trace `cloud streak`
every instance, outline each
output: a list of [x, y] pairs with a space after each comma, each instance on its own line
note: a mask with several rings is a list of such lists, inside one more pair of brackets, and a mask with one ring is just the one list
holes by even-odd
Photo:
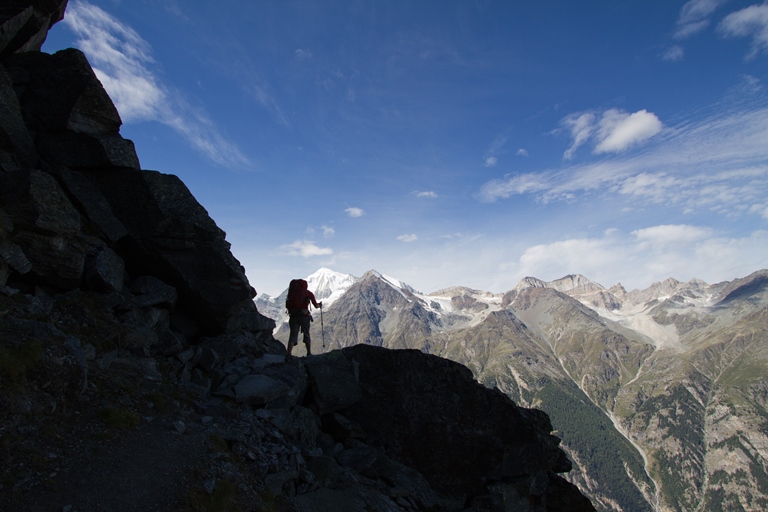
[[97, 76], [113, 100], [124, 122], [157, 121], [170, 127], [182, 135], [194, 148], [216, 164], [230, 168], [247, 168], [251, 165], [248, 159], [237, 146], [226, 139], [203, 111], [194, 108], [182, 98], [181, 93], [164, 85], [150, 68], [155, 65], [151, 47], [138, 33], [97, 6], [81, 0], [70, 2], [63, 22], [76, 34], [77, 44], [88, 57]]
[[678, 28], [673, 36], [677, 39], [685, 39], [705, 29], [710, 24], [709, 17], [718, 7], [724, 3], [724, 0], [690, 0], [683, 5], [677, 23]]
[[761, 5], [753, 5], [730, 14], [722, 21], [718, 27], [719, 32], [727, 37], [752, 37], [751, 50], [746, 57], [749, 59], [755, 58], [761, 52], [768, 53], [768, 2]]
[[691, 225], [680, 224], [652, 226], [627, 233], [612, 229], [597, 237], [568, 239], [527, 247], [517, 260], [506, 263], [501, 268], [517, 277], [533, 276], [551, 281], [571, 273], [580, 273], [608, 288], [619, 281], [630, 288], [647, 286], [654, 281], [660, 281], [672, 276], [682, 280], [701, 278], [712, 283], [732, 278], [745, 269], [749, 272], [766, 266], [762, 255], [768, 252], [768, 231], [758, 230], [741, 237], [724, 236], [709, 228]]
[[[561, 169], [514, 175], [487, 182], [480, 189], [478, 199], [485, 201], [493, 201], [519, 195], [532, 195], [542, 202], [571, 199], [579, 195], [596, 191], [630, 198], [643, 203], [677, 206], [687, 212], [706, 210], [728, 215], [738, 215], [747, 211], [759, 211], [768, 201], [768, 147], [764, 144], [768, 137], [768, 108], [763, 107], [750, 111], [735, 110], [724, 113], [716, 113], [698, 121], [685, 123], [669, 128], [664, 136], [642, 151], [627, 155], [618, 155], [598, 162], [565, 167]], [[617, 135], [615, 143], [621, 147], [627, 140]], [[621, 134], [621, 130], [613, 130], [613, 134]]]
[[317, 256], [333, 255], [333, 250], [330, 248], [319, 247], [314, 241], [304, 240], [295, 240], [292, 244], [283, 246], [281, 248], [284, 253], [291, 256], [300, 256], [306, 258]]
[[364, 210], [360, 208], [356, 207], [349, 207], [344, 210], [345, 212], [349, 217], [356, 218], [362, 217], [364, 214]]

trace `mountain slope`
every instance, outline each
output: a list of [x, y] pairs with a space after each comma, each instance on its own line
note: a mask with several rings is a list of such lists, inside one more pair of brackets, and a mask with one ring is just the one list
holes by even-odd
[[768, 414], [766, 406], [768, 394], [768, 271], [760, 271], [739, 280], [711, 285], [696, 279], [683, 283], [672, 278], [629, 293], [619, 284], [607, 289], [577, 274], [550, 282], [527, 277], [505, 294], [494, 294], [457, 286], [428, 295], [372, 270], [354, 283], [324, 313], [324, 334], [328, 349], [364, 343], [393, 348], [414, 348], [466, 364], [487, 387], [496, 387], [517, 402], [547, 411], [575, 467], [569, 478], [586, 492], [601, 510], [761, 510], [768, 506]]

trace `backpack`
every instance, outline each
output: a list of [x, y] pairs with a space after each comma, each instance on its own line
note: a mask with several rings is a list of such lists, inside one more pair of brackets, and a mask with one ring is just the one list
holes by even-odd
[[306, 292], [308, 288], [308, 284], [306, 280], [302, 279], [295, 279], [290, 282], [285, 306], [289, 311], [306, 309], [308, 305], [308, 297]]

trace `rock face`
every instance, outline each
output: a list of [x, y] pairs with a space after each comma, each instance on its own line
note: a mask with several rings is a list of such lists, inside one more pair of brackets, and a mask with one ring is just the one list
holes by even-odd
[[[66, 0], [8, 1], [0, 10], [0, 458], [0, 510], [207, 510], [217, 498], [246, 509], [297, 511], [589, 511], [592, 504], [557, 474], [571, 469], [545, 413], [519, 407], [501, 393], [478, 384], [466, 367], [416, 351], [392, 351], [363, 345], [304, 360], [286, 360], [285, 348], [271, 335], [276, 323], [257, 312], [251, 288], [223, 233], [177, 177], [142, 169], [132, 143], [119, 135], [120, 116], [81, 52], [68, 49], [49, 56], [38, 51], [48, 28], [63, 16]], [[410, 289], [397, 293], [407, 304]]]
[[[12, 2], [2, 23], [2, 33], [8, 39], [0, 73], [0, 215], [7, 219], [0, 243], [2, 284], [19, 289], [36, 285], [51, 286], [62, 290], [83, 288], [104, 291], [121, 291], [123, 286], [144, 275], [156, 277], [178, 291], [177, 312], [195, 320], [197, 331], [211, 335], [244, 327], [271, 330], [274, 322], [259, 314], [251, 301], [255, 294], [238, 262], [232, 255], [224, 234], [177, 177], [141, 169], [132, 142], [119, 136], [120, 116], [82, 53], [74, 48], [51, 55], [29, 50], [33, 40], [39, 49], [40, 37], [30, 33], [30, 41], [22, 42], [31, 26], [44, 28], [61, 18], [66, 2], [38, 2], [23, 8], [22, 3]], [[28, 21], [19, 25], [18, 15]]]

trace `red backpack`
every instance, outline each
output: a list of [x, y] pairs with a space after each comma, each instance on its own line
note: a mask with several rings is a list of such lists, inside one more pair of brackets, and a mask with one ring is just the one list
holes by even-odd
[[288, 294], [285, 305], [288, 310], [297, 310], [306, 309], [308, 305], [308, 296], [306, 292], [308, 288], [308, 284], [306, 280], [302, 279], [293, 279], [289, 285]]

